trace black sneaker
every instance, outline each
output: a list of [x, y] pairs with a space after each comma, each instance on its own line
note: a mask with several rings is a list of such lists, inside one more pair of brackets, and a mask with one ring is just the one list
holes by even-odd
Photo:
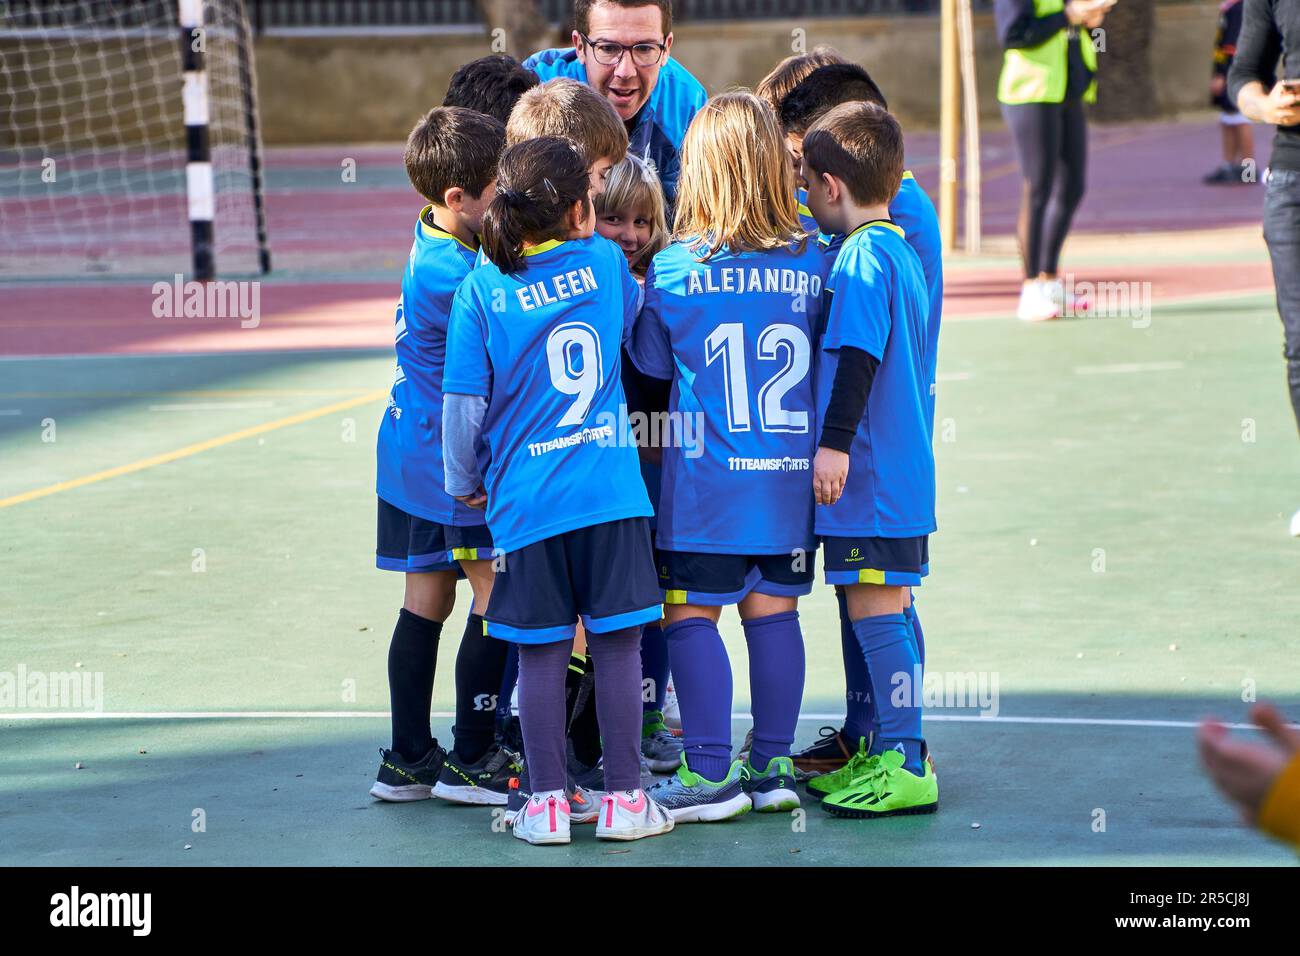
[[1234, 184], [1243, 182], [1241, 171], [1230, 165], [1225, 164], [1218, 167], [1211, 173], [1204, 176], [1201, 181], [1206, 185]]
[[523, 770], [521, 756], [515, 752], [497, 744], [471, 765], [461, 765], [452, 754], [447, 757], [433, 790], [434, 796], [456, 803], [474, 805], [507, 805], [510, 778], [519, 776]]
[[843, 730], [827, 726], [821, 728], [819, 740], [792, 756], [794, 768], [802, 778], [836, 771], [847, 764], [857, 750], [857, 741], [851, 741], [844, 735]]
[[495, 734], [495, 741], [497, 745], [519, 754], [524, 753], [522, 729], [519, 717], [511, 714], [498, 728]]
[[407, 763], [398, 752], [380, 748], [381, 763], [377, 777], [369, 792], [373, 797], [390, 802], [404, 802], [428, 799], [433, 796], [432, 790], [442, 770], [448, 753], [435, 742], [434, 747], [417, 763]]

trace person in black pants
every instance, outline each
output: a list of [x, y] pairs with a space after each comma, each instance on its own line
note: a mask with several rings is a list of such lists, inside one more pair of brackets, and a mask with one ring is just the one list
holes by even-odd
[[1002, 112], [1014, 141], [1024, 182], [1018, 229], [1025, 278], [1017, 315], [1024, 321], [1055, 319], [1073, 309], [1057, 273], [1061, 249], [1085, 188], [1087, 137], [1083, 103], [1095, 101], [1096, 58], [1090, 35], [1078, 31], [1099, 26], [1112, 0], [995, 0], [995, 17], [999, 40], [1005, 51], [998, 91]]
[[[1300, 428], [1300, 79], [1277, 79], [1274, 70], [1280, 55], [1291, 78], [1300, 78], [1300, 0], [1245, 0], [1243, 23], [1228, 81], [1229, 93], [1243, 114], [1253, 120], [1277, 126], [1268, 172], [1264, 216], [1264, 237], [1270, 253], [1278, 308], [1283, 323], [1290, 398]], [[1291, 519], [1291, 535], [1300, 536], [1300, 510]]]

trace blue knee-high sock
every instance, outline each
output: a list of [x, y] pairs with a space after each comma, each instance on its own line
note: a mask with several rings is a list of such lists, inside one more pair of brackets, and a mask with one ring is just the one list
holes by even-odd
[[687, 768], [708, 780], [721, 781], [730, 768], [731, 746], [732, 675], [727, 653], [716, 624], [704, 618], [689, 618], [670, 625], [664, 630], [682, 722]]
[[851, 748], [856, 748], [859, 739], [879, 732], [879, 724], [871, 688], [871, 679], [864, 656], [848, 614], [845, 594], [843, 588], [837, 588], [840, 617], [840, 626], [846, 688], [846, 713], [844, 734]]
[[917, 656], [923, 672], [926, 658], [924, 636], [916, 609], [914, 597], [912, 603], [904, 610], [904, 614], [908, 621], [917, 652]]
[[667, 641], [658, 622], [643, 626], [640, 649], [642, 666], [643, 691], [642, 698], [644, 712], [661, 711], [670, 670]]
[[865, 656], [870, 675], [881, 728], [871, 750], [873, 754], [896, 748], [904, 754], [904, 767], [914, 773], [921, 774], [922, 711], [920, 704], [920, 688], [915, 686], [919, 671], [916, 649], [906, 617], [901, 613], [864, 618], [853, 622], [853, 627]]
[[742, 621], [749, 656], [753, 737], [750, 765], [761, 773], [767, 769], [772, 758], [789, 755], [795, 734], [802, 697], [805, 674], [805, 657], [803, 640], [797, 610]]

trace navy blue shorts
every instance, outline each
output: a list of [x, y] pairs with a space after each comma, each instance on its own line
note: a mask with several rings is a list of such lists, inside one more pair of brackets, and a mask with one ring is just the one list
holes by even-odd
[[918, 587], [928, 572], [928, 535], [908, 538], [856, 537], [822, 537], [826, 583], [836, 585], [869, 584]]
[[573, 639], [579, 618], [588, 632], [598, 634], [657, 621], [661, 616], [661, 600], [656, 579], [647, 518], [640, 517], [608, 522], [555, 535], [505, 554], [497, 571], [485, 616], [488, 635], [522, 644], [543, 644]]
[[815, 574], [815, 549], [795, 555], [787, 554], [753, 556], [660, 550], [656, 553], [660, 587], [667, 605], [723, 606], [738, 603], [751, 592], [777, 596], [798, 597], [812, 592]]
[[380, 498], [378, 503], [376, 565], [379, 569], [415, 573], [458, 571], [460, 560], [489, 560], [492, 556], [492, 537], [486, 525], [464, 527], [445, 525], [412, 515]]

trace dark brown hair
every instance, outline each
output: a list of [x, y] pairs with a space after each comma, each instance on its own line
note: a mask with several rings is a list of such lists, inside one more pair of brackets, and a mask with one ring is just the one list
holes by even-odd
[[525, 267], [524, 242], [538, 243], [551, 239], [563, 239], [568, 229], [567, 215], [579, 200], [588, 208], [590, 185], [585, 158], [570, 141], [557, 137], [541, 137], [510, 146], [500, 159], [496, 195], [484, 214], [481, 237], [483, 250], [489, 259], [504, 273], [514, 273]]
[[414, 127], [408, 138], [404, 155], [405, 165], [411, 184], [426, 200], [441, 206], [447, 189], [460, 187], [476, 200], [496, 176], [497, 164], [505, 143], [505, 128], [501, 122], [484, 114], [458, 107], [438, 107], [426, 114]]
[[779, 116], [782, 101], [794, 88], [815, 70], [823, 66], [847, 62], [844, 57], [831, 47], [820, 44], [809, 53], [787, 57], [779, 63], [760, 81], [755, 89], [755, 94], [768, 103]]
[[886, 109], [873, 103], [854, 102], [841, 104], [822, 116], [807, 133], [803, 141], [803, 160], [816, 175], [828, 173], [842, 180], [854, 202], [865, 206], [891, 202], [898, 191], [904, 168], [904, 143], [901, 129], [895, 118]]
[[788, 133], [803, 134], [825, 113], [834, 107], [846, 102], [868, 102], [887, 109], [888, 105], [878, 86], [866, 71], [855, 63], [839, 62], [819, 67], [803, 78], [781, 101], [778, 111], [783, 128]]
[[661, 12], [662, 32], [665, 39], [672, 30], [672, 0], [576, 0], [574, 7], [575, 28], [578, 32], [590, 35], [590, 10], [601, 2], [624, 8], [632, 8], [644, 6], [657, 6]]

